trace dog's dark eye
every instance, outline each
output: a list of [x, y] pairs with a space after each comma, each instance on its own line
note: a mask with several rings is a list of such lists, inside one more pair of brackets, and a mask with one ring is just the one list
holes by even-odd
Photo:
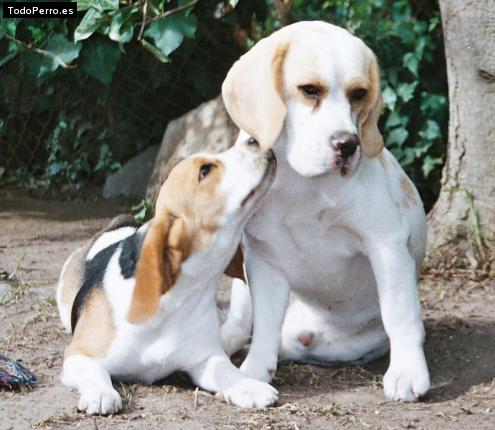
[[198, 177], [198, 182], [202, 180], [210, 173], [214, 166], [213, 164], [209, 163], [205, 164], [204, 164], [200, 167]]
[[315, 98], [319, 96], [320, 94], [320, 89], [317, 87], [313, 85], [303, 85], [298, 88], [303, 92], [304, 95], [308, 97]]
[[252, 137], [248, 139], [246, 143], [251, 146], [254, 145], [258, 145], [258, 144], [257, 140]]
[[367, 94], [367, 90], [363, 88], [357, 88], [352, 91], [350, 95], [351, 101], [359, 101], [363, 99], [366, 95]]

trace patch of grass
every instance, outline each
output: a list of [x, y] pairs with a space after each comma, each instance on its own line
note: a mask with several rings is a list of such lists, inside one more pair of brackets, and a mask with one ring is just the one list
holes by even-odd
[[305, 384], [313, 385], [317, 385], [320, 377], [315, 371], [314, 367], [310, 365], [306, 365], [290, 363], [281, 365], [278, 369], [275, 377], [273, 383], [278, 386], [290, 384], [294, 384], [295, 378], [297, 378], [297, 380], [304, 379]]
[[0, 350], [5, 351], [10, 350], [11, 346], [15, 345], [17, 337], [17, 328], [14, 322], [12, 320], [11, 323], [11, 328], [6, 336], [3, 336], [1, 341], [0, 344]]
[[80, 415], [74, 414], [69, 414], [65, 413], [63, 414], [55, 415], [39, 421], [32, 426], [33, 429], [52, 429], [54, 425], [64, 425], [76, 423], [82, 419]]
[[16, 263], [16, 265], [11, 273], [9, 274], [8, 279], [9, 280], [14, 280], [17, 276], [20, 269], [21, 265], [25, 258], [27, 254], [27, 252], [25, 249], [21, 254]]
[[280, 410], [285, 410], [292, 414], [300, 414], [318, 416], [339, 416], [347, 414], [347, 410], [340, 404], [336, 400], [332, 400], [331, 404], [310, 404], [290, 403], [286, 403], [278, 408]]
[[115, 388], [121, 396], [123, 403], [123, 409], [126, 413], [130, 411], [136, 407], [135, 394], [137, 389], [136, 385], [132, 384], [126, 384], [120, 381]]
[[383, 375], [372, 372], [360, 366], [353, 366], [349, 368], [352, 369], [354, 375], [358, 381], [365, 381], [366, 385], [370, 386], [374, 388], [383, 388]]
[[13, 302], [17, 302], [24, 296], [28, 293], [31, 286], [24, 282], [19, 272], [22, 264], [27, 254], [25, 249], [20, 255], [15, 264], [15, 267], [9, 272], [4, 270], [0, 272], [0, 280], [5, 280], [13, 289], [13, 293], [0, 297], [0, 305], [3, 305], [13, 301]]
[[314, 405], [309, 405], [308, 407], [309, 411], [319, 416], [338, 416], [342, 415], [344, 410], [342, 406], [336, 401], [334, 399], [330, 405], [322, 405], [318, 404]]
[[38, 302], [36, 311], [36, 315], [28, 321], [26, 323], [23, 329], [24, 330], [28, 325], [42, 322], [46, 322], [56, 318], [57, 311], [55, 298], [51, 297], [45, 297]]

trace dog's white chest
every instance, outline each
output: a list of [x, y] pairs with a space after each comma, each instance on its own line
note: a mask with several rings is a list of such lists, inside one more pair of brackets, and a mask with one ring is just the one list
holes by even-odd
[[[268, 201], [262, 209], [248, 225], [247, 232], [247, 241], [255, 241], [257, 251], [261, 248], [264, 256], [274, 265], [281, 268], [289, 281], [292, 291], [329, 305], [339, 302], [346, 302], [355, 295], [356, 288], [368, 287], [371, 279], [369, 262], [360, 252], [360, 241], [353, 229], [342, 220], [339, 212], [325, 194], [314, 196], [310, 210], [307, 203], [294, 201], [292, 205], [281, 207], [276, 196]], [[270, 225], [269, 231], [265, 225]]]

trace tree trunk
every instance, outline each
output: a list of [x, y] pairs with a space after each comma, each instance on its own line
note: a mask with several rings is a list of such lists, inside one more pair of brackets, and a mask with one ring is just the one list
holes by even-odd
[[[440, 5], [445, 44], [449, 90], [450, 117], [447, 158], [443, 173], [441, 193], [437, 202], [429, 215], [429, 233], [428, 254], [434, 265], [442, 261], [454, 266], [489, 267], [495, 256], [495, 44], [495, 0], [440, 0]], [[492, 264], [492, 273], [495, 273], [495, 264]]]
[[291, 24], [291, 18], [290, 13], [292, 6], [292, 0], [274, 0], [274, 4], [277, 18], [279, 20], [281, 27]]

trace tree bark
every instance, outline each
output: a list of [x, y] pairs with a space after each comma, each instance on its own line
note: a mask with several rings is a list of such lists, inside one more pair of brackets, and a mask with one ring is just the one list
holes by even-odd
[[292, 6], [292, 0], [274, 0], [274, 4], [277, 18], [279, 20], [281, 27], [291, 24], [291, 17], [290, 13]]
[[[449, 91], [450, 114], [447, 159], [443, 172], [441, 193], [438, 200], [428, 217], [429, 225], [428, 255], [431, 263], [443, 261], [455, 266], [487, 267], [494, 262], [495, 252], [495, 44], [495, 0], [440, 0], [440, 5], [445, 45]], [[495, 271], [494, 263], [491, 271]]]

